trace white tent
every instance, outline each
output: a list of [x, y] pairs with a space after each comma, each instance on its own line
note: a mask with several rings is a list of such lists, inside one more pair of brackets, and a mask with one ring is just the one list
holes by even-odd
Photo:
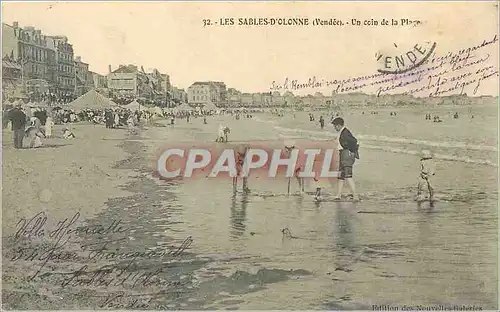
[[209, 103], [205, 105], [201, 108], [203, 111], [207, 111], [216, 110], [218, 109], [216, 105], [215, 107], [215, 104], [214, 104], [210, 102], [211, 103]]
[[155, 106], [156, 107], [149, 108], [149, 111], [152, 113], [159, 114], [157, 115], [162, 115], [163, 113], [163, 112], [162, 108]]
[[132, 111], [142, 111], [147, 110], [147, 107], [144, 106], [139, 103], [135, 100], [134, 101], [124, 106], [124, 108], [126, 108]]
[[174, 108], [177, 111], [193, 111], [194, 109], [186, 103], [184, 103]]
[[117, 106], [117, 104], [102, 95], [98, 93], [94, 90], [92, 90], [79, 97], [69, 104], [67, 107], [75, 110], [92, 109], [101, 109], [112, 108]]

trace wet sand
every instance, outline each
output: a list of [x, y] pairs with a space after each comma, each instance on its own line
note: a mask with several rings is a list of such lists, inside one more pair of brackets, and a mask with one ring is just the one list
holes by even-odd
[[[278, 139], [289, 134], [279, 132], [272, 124], [245, 119], [236, 121], [230, 117], [217, 117], [206, 126], [197, 118], [188, 124], [180, 119], [175, 127], [148, 126], [137, 136], [128, 136], [124, 130], [107, 130], [103, 126], [77, 125], [74, 131], [86, 138], [68, 142], [56, 139], [52, 143], [68, 145], [50, 149], [13, 151], [4, 137], [3, 241], [4, 245], [4, 307], [17, 308], [92, 309], [103, 305], [109, 308], [184, 309], [371, 309], [372, 305], [475, 305], [487, 309], [497, 309], [497, 191], [496, 168], [481, 165], [452, 162], [442, 163], [435, 183], [442, 199], [432, 208], [425, 203], [419, 208], [412, 200], [419, 157], [373, 150], [363, 151], [362, 160], [355, 166], [355, 175], [363, 201], [356, 204], [327, 201], [333, 189], [327, 191], [325, 202], [313, 203], [311, 196], [285, 196], [286, 180], [264, 183], [250, 179], [251, 194], [232, 193], [230, 181], [208, 181], [203, 179], [173, 183], [151, 178], [151, 156], [161, 144], [180, 140], [213, 141], [220, 121], [232, 128], [230, 140]], [[128, 272], [140, 273], [160, 270], [155, 279], [164, 283], [135, 286], [60, 285], [65, 277], [49, 273], [28, 283], [27, 278], [41, 261], [10, 260], [9, 251], [21, 244], [41, 244], [46, 238], [14, 242], [5, 236], [13, 234], [18, 218], [33, 215], [43, 209], [52, 220], [70, 217], [79, 209], [87, 224], [108, 225], [119, 219], [124, 231], [105, 235], [79, 234], [65, 248], [74, 248], [80, 259], [71, 261], [51, 260], [43, 272], [62, 272], [86, 264], [92, 269], [117, 261], [90, 260], [87, 252], [80, 250], [82, 244], [107, 244], [108, 248], [131, 252], [169, 249], [183, 251], [162, 257], [142, 256], [117, 262]], [[51, 200], [43, 204], [36, 195], [41, 187], [54, 190]], [[19, 179], [19, 169], [40, 177], [32, 180]], [[111, 294], [123, 294], [129, 297], [107, 300]], [[151, 297], [143, 295], [164, 289], [165, 293]], [[282, 235], [283, 228], [288, 228], [293, 236]], [[36, 162], [27, 158], [37, 152]], [[83, 164], [74, 171], [73, 162]], [[136, 302], [131, 294], [142, 294]], [[22, 198], [21, 193], [32, 194]]]

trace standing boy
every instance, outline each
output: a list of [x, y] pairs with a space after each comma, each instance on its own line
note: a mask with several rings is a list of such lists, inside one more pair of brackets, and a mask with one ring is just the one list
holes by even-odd
[[357, 140], [349, 130], [345, 127], [343, 118], [338, 117], [333, 120], [334, 129], [339, 132], [339, 155], [340, 161], [339, 170], [340, 172], [337, 196], [334, 198], [339, 201], [341, 198], [344, 180], [346, 180], [351, 190], [353, 201], [359, 201], [355, 188], [355, 184], [353, 178], [353, 166], [355, 162], [355, 159], [359, 159], [359, 155], [358, 151], [359, 147]]
[[417, 191], [417, 195], [416, 200], [421, 201], [424, 199], [422, 195], [423, 187], [426, 185], [429, 193], [429, 201], [433, 202], [434, 198], [434, 189], [432, 184], [431, 179], [435, 174], [435, 166], [431, 152], [427, 150], [423, 150], [420, 162], [420, 173], [418, 181]]

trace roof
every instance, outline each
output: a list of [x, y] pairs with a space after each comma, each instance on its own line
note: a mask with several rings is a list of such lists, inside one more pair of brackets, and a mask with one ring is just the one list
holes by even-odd
[[21, 65], [8, 59], [2, 59], [2, 67], [7, 68], [16, 69], [21, 70]]
[[215, 88], [224, 88], [226, 87], [225, 83], [221, 82], [205, 81], [196, 81], [198, 82], [194, 82], [190, 87], [190, 88], [194, 86], [207, 86]]
[[211, 84], [208, 82], [195, 82], [190, 86], [203, 85], [207, 85], [207, 86]]
[[216, 82], [212, 81], [209, 83], [212, 83], [221, 87], [226, 87], [225, 83], [223, 82]]
[[128, 66], [123, 66], [111, 72], [114, 73], [136, 73], [138, 71], [137, 68], [135, 68]]

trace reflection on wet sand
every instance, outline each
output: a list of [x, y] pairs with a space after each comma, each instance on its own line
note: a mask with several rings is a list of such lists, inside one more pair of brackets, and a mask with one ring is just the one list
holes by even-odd
[[248, 194], [244, 192], [241, 196], [240, 200], [238, 200], [236, 191], [232, 193], [234, 194], [231, 197], [231, 204], [230, 208], [231, 212], [230, 217], [231, 229], [230, 233], [232, 238], [238, 238], [244, 235], [246, 228], [246, 214], [247, 206], [249, 202]]
[[336, 224], [337, 226], [336, 237], [334, 237], [335, 242], [336, 250], [341, 251], [346, 251], [351, 253], [355, 252], [356, 247], [355, 244], [355, 240], [354, 227], [351, 218], [353, 217], [352, 213], [346, 212], [346, 209], [351, 209], [355, 208], [352, 204], [348, 203], [342, 203], [338, 202], [335, 207], [336, 215]]

